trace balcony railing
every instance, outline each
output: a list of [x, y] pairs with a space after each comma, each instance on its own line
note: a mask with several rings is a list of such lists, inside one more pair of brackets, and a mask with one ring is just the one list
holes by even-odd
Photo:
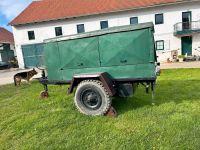
[[190, 35], [194, 33], [200, 32], [200, 21], [194, 21], [190, 22], [181, 22], [174, 25], [174, 35], [180, 36], [183, 35]]

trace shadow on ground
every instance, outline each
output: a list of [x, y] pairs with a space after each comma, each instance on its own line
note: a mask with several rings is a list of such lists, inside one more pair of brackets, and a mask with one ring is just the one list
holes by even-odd
[[[157, 85], [155, 91], [155, 99], [154, 101], [157, 106], [161, 105], [165, 103], [173, 102], [177, 104], [182, 102], [185, 101], [192, 101], [199, 100], [200, 98], [200, 80], [162, 80], [157, 82]], [[151, 92], [148, 94], [145, 93], [145, 91], [144, 87], [140, 86], [139, 86], [135, 93], [132, 97], [126, 98], [122, 98], [118, 97], [113, 99], [113, 105], [114, 107], [118, 112], [122, 114], [132, 110], [137, 109], [148, 106], [152, 106], [152, 103]]]

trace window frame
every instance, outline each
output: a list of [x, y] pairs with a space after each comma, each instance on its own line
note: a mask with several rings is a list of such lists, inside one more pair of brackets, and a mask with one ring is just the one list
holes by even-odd
[[[27, 31], [28, 35], [28, 39], [31, 40], [35, 40], [35, 34], [34, 30], [30, 30], [32, 31]], [[32, 37], [33, 36], [32, 38], [30, 34], [33, 33]]]
[[[84, 24], [77, 24], [77, 33], [84, 33], [85, 32], [85, 28]], [[80, 31], [79, 27], [82, 26], [83, 27], [83, 31], [80, 32]]]
[[184, 14], [189, 14], [189, 19], [191, 19], [187, 22], [192, 22], [192, 11], [186, 11], [182, 12], [182, 20], [183, 24], [185, 21], [183, 21], [184, 19]]
[[[155, 25], [165, 24], [164, 23], [164, 14], [162, 13], [158, 13], [160, 14], [155, 14]], [[160, 15], [162, 16], [162, 21], [160, 22], [157, 21], [157, 16], [161, 16]]]
[[[108, 20], [103, 20], [105, 21], [100, 21], [100, 28], [103, 29], [109, 28], [109, 25]], [[103, 27], [103, 23], [106, 23], [107, 26], [105, 27]]]
[[[130, 17], [130, 23], [131, 25], [138, 24], [139, 23], [138, 18], [139, 17]], [[133, 19], [137, 19], [137, 23], [132, 23], [131, 19], [132, 20]]]
[[[165, 45], [164, 40], [159, 40], [155, 42], [156, 44], [155, 48], [156, 46], [156, 51], [159, 50], [164, 50], [165, 48], [164, 43]], [[158, 43], [161, 42], [163, 43], [163, 45], [161, 49], [158, 49]]]
[[[55, 32], [55, 36], [57, 37], [58, 36], [62, 36], [63, 34], [62, 27], [60, 26], [61, 27], [56, 27], [54, 28]], [[61, 34], [59, 34], [57, 33], [61, 32]], [[56, 30], [61, 30], [59, 31]]]

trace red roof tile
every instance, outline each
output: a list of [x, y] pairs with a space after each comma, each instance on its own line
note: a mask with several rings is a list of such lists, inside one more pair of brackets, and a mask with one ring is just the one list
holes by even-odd
[[1, 27], [0, 28], [0, 43], [14, 43], [14, 41], [13, 34], [7, 30]]
[[137, 9], [147, 7], [151, 7], [164, 4], [177, 3], [177, 2], [186, 1], [184, 0], [43, 0], [41, 1], [35, 1], [30, 4], [25, 10], [10, 23], [12, 25], [26, 24], [29, 23], [40, 22], [54, 20], [70, 18], [84, 16], [90, 15], [107, 13], [112, 12], [123, 11], [131, 9]]

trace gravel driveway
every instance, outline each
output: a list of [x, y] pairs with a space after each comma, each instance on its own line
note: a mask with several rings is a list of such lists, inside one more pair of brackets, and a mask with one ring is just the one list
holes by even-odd
[[[19, 70], [13, 69], [10, 69], [6, 70], [0, 70], [0, 85], [2, 85], [14, 83], [13, 77], [16, 73], [25, 71], [29, 71], [27, 70]], [[186, 68], [200, 68], [200, 61], [195, 61], [197, 62], [192, 62], [176, 63], [165, 63], [161, 64], [160, 68], [163, 69], [169, 69]], [[32, 78], [37, 78], [41, 77], [41, 71], [37, 69], [38, 74]]]
[[[26, 71], [32, 70], [30, 69], [26, 70], [12, 69], [8, 69], [6, 70], [0, 70], [0, 85], [10, 84], [14, 83], [14, 81], [13, 77], [16, 73]], [[37, 75], [32, 78], [37, 78], [41, 77], [41, 71], [39, 70], [35, 70], [39, 73]]]

